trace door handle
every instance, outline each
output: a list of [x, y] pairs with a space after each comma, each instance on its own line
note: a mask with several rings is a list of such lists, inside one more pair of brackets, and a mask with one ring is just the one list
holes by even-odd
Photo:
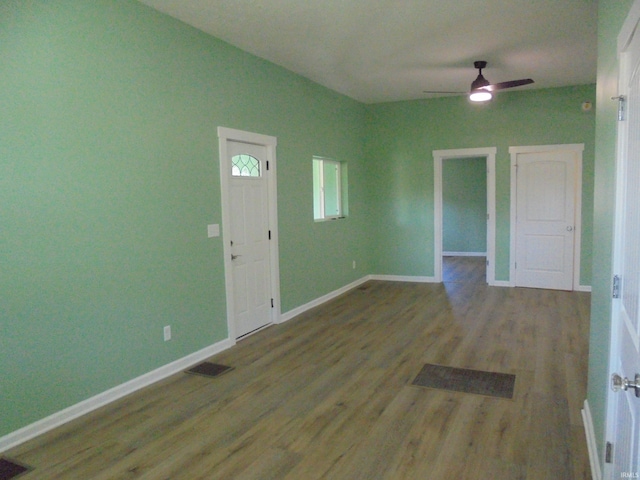
[[231, 260], [234, 260], [241, 256], [242, 255], [237, 255], [231, 254]]
[[626, 391], [630, 388], [634, 389], [636, 397], [640, 398], [640, 374], [636, 374], [634, 380], [632, 381], [627, 378], [622, 378], [619, 374], [615, 373], [611, 377], [611, 387], [614, 392], [617, 392], [621, 390]]
[[568, 226], [567, 225], [566, 230], [569, 232], [573, 231], [573, 227], [572, 226]]

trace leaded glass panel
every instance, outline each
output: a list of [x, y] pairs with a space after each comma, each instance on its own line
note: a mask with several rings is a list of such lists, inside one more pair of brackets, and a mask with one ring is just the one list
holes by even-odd
[[256, 158], [247, 154], [240, 154], [232, 157], [231, 161], [232, 163], [232, 176], [255, 177], [260, 177], [261, 175], [260, 161]]

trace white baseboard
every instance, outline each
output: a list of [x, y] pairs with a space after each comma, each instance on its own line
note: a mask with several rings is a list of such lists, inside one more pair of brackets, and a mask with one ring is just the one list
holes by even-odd
[[366, 276], [327, 294], [312, 301], [281, 314], [280, 321], [277, 323], [283, 323], [313, 308], [333, 299], [362, 284], [371, 279], [371, 276]]
[[482, 257], [486, 257], [488, 253], [484, 252], [447, 252], [442, 252], [442, 256], [467, 256]]
[[[491, 283], [490, 282], [490, 286], [505, 287], [512, 287], [516, 286], [514, 285], [509, 281], [495, 281]], [[590, 293], [592, 291], [591, 286], [585, 286], [581, 285], [574, 288], [574, 291], [582, 292], [586, 292]]]
[[435, 283], [435, 277], [419, 276], [409, 276], [387, 275], [370, 275], [370, 280], [391, 281], [402, 282], [425, 283]]
[[8, 434], [0, 438], [0, 453], [7, 450], [90, 412], [143, 388], [174, 374], [182, 371], [201, 361], [202, 361], [235, 345], [235, 341], [228, 338], [210, 346], [188, 355], [161, 367], [101, 393]]
[[593, 422], [588, 401], [589, 400], [585, 400], [583, 410], [581, 411], [584, 425], [590, 463], [592, 476], [593, 480], [602, 480], [602, 474], [595, 436], [593, 426]]
[[314, 300], [282, 314], [279, 323], [283, 323], [311, 309], [335, 298], [349, 291], [370, 280], [393, 281], [404, 282], [435, 283], [435, 277], [409, 276], [379, 275], [368, 275]]

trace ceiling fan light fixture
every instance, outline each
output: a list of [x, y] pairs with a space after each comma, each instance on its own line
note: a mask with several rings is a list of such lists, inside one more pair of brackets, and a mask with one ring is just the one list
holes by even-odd
[[469, 99], [470, 100], [474, 102], [483, 102], [488, 101], [492, 99], [492, 93], [486, 90], [475, 90], [470, 92]]
[[[475, 102], [486, 102], [492, 99], [493, 95], [493, 92], [500, 90], [533, 84], [533, 80], [529, 78], [525, 79], [514, 80], [492, 84], [482, 75], [482, 69], [486, 68], [487, 62], [485, 61], [474, 61], [474, 67], [479, 70], [477, 78], [472, 83], [469, 92], [469, 100]], [[466, 92], [444, 91], [424, 91], [424, 93], [447, 94], [461, 94]]]
[[490, 85], [490, 82], [484, 78], [482, 74], [479, 74], [477, 78], [472, 82], [471, 87], [471, 91], [477, 90]]
[[488, 101], [492, 99], [492, 94], [489, 88], [490, 83], [482, 74], [482, 69], [486, 67], [486, 61], [477, 61], [473, 64], [479, 71], [477, 78], [473, 81], [471, 85], [469, 99], [474, 102], [484, 102]]

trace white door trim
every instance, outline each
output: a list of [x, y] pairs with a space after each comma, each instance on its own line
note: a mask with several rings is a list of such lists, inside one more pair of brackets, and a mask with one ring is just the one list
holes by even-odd
[[523, 146], [515, 146], [509, 147], [509, 151], [511, 159], [510, 196], [510, 278], [509, 283], [511, 287], [515, 286], [516, 238], [516, 214], [517, 198], [516, 171], [517, 155], [523, 153], [534, 153], [556, 151], [574, 152], [579, 154], [577, 157], [578, 160], [575, 166], [576, 186], [574, 234], [573, 290], [581, 290], [580, 285], [580, 279], [581, 237], [582, 227], [581, 223], [582, 193], [582, 153], [584, 150], [584, 144], [561, 144], [559, 145]]
[[277, 181], [276, 154], [277, 138], [270, 136], [222, 127], [218, 127], [219, 149], [219, 156], [222, 216], [222, 232], [225, 272], [225, 281], [228, 333], [229, 339], [235, 343], [236, 339], [236, 328], [234, 320], [234, 303], [230, 240], [229, 235], [230, 230], [229, 179], [229, 172], [231, 168], [227, 154], [227, 141], [235, 141], [264, 146], [267, 151], [267, 160], [269, 164], [269, 174], [267, 178], [269, 209], [269, 224], [271, 232], [270, 252], [271, 272], [271, 295], [274, 304], [271, 313], [271, 323], [279, 323], [281, 310], [280, 295], [279, 264], [277, 206]]
[[495, 285], [495, 212], [496, 208], [495, 195], [495, 163], [497, 147], [487, 147], [485, 148], [478, 148], [439, 150], [433, 150], [434, 166], [434, 282], [442, 282], [443, 223], [442, 172], [442, 161], [449, 159], [485, 157], [487, 169], [487, 263], [486, 281], [490, 285]]

